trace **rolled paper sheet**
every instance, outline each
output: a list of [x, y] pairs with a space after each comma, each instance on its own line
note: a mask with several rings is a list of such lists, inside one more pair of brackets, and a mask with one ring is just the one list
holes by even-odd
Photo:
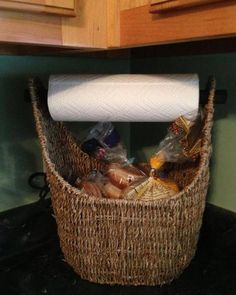
[[144, 75], [125, 74], [121, 75], [52, 75], [49, 80], [48, 103], [49, 110], [53, 119], [57, 121], [109, 121], [132, 122], [168, 122], [173, 121], [179, 116], [184, 115], [190, 119], [195, 119], [198, 111], [199, 101], [199, 80], [196, 74], [155, 75]]

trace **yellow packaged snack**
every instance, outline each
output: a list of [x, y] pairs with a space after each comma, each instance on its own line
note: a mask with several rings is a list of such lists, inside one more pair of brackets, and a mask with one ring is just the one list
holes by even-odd
[[144, 181], [140, 181], [139, 183], [135, 183], [133, 184], [124, 191], [123, 195], [124, 199], [128, 199], [147, 201], [155, 200], [164, 198], [168, 198], [173, 196], [179, 192], [178, 186], [173, 181], [167, 180], [162, 180], [158, 178], [154, 178], [150, 176], [149, 178], [148, 178]]

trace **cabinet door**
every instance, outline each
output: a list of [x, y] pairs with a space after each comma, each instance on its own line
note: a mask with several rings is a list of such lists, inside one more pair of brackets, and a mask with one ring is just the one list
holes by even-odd
[[68, 16], [75, 16], [75, 1], [73, 0], [0, 0], [0, 9], [10, 10], [27, 11], [42, 13], [61, 15]]
[[[144, 1], [132, 0], [129, 7], [121, 5], [120, 28], [120, 41], [121, 47], [131, 47], [183, 42], [197, 40], [209, 39], [236, 36], [236, 0], [148, 0]], [[155, 13], [150, 13], [151, 8], [156, 9]], [[126, 0], [120, 0], [122, 2], [126, 4]]]
[[170, 10], [183, 9], [185, 8], [198, 6], [216, 3], [219, 2], [225, 2], [225, 0], [151, 0], [150, 3], [150, 12], [154, 13], [164, 11]]

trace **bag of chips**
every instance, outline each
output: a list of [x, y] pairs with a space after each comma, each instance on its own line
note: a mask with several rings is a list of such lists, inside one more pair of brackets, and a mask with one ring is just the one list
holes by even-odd
[[181, 116], [174, 121], [171, 125], [165, 138], [161, 141], [155, 154], [151, 157], [150, 162], [151, 167], [155, 169], [160, 169], [166, 161], [167, 162], [182, 163], [186, 161], [193, 161], [197, 159], [199, 155], [201, 147], [201, 143], [202, 121], [202, 117], [200, 112], [195, 121], [192, 121], [183, 116]]
[[186, 117], [182, 116], [176, 119], [171, 125], [166, 136], [159, 145], [157, 151], [150, 159], [150, 176], [143, 180], [136, 181], [124, 191], [123, 196], [126, 199], [131, 199], [147, 201], [171, 197], [178, 193], [179, 189], [176, 183], [169, 179], [162, 177], [162, 168], [165, 163], [168, 162], [182, 163], [186, 161], [193, 161], [197, 159], [199, 155], [201, 146], [201, 134], [202, 118], [200, 112], [195, 121], [191, 121]]

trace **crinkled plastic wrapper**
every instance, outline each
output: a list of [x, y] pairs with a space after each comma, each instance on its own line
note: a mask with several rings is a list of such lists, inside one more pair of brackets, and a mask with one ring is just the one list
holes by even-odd
[[182, 116], [176, 119], [171, 125], [166, 136], [159, 145], [157, 151], [150, 159], [151, 172], [149, 178], [135, 182], [124, 191], [123, 196], [126, 199], [131, 199], [147, 201], [165, 198], [170, 198], [179, 192], [179, 189], [176, 183], [167, 178], [166, 179], [160, 178], [160, 172], [163, 166], [166, 162], [181, 163], [188, 161], [193, 161], [198, 158], [201, 146], [202, 120], [201, 112], [193, 122], [186, 117]]
[[134, 183], [125, 190], [123, 194], [124, 199], [131, 200], [137, 200], [148, 201], [171, 197], [178, 193], [179, 191], [178, 187], [174, 182], [167, 180], [156, 179], [152, 177], [150, 177], [143, 181], [144, 180]]
[[200, 111], [195, 121], [192, 121], [183, 116], [176, 119], [171, 125], [166, 136], [160, 143], [155, 154], [151, 157], [150, 162], [151, 166], [155, 169], [159, 169], [165, 162], [178, 163], [182, 163], [188, 161], [193, 161], [197, 159], [199, 155], [201, 149], [202, 127], [202, 115]]

